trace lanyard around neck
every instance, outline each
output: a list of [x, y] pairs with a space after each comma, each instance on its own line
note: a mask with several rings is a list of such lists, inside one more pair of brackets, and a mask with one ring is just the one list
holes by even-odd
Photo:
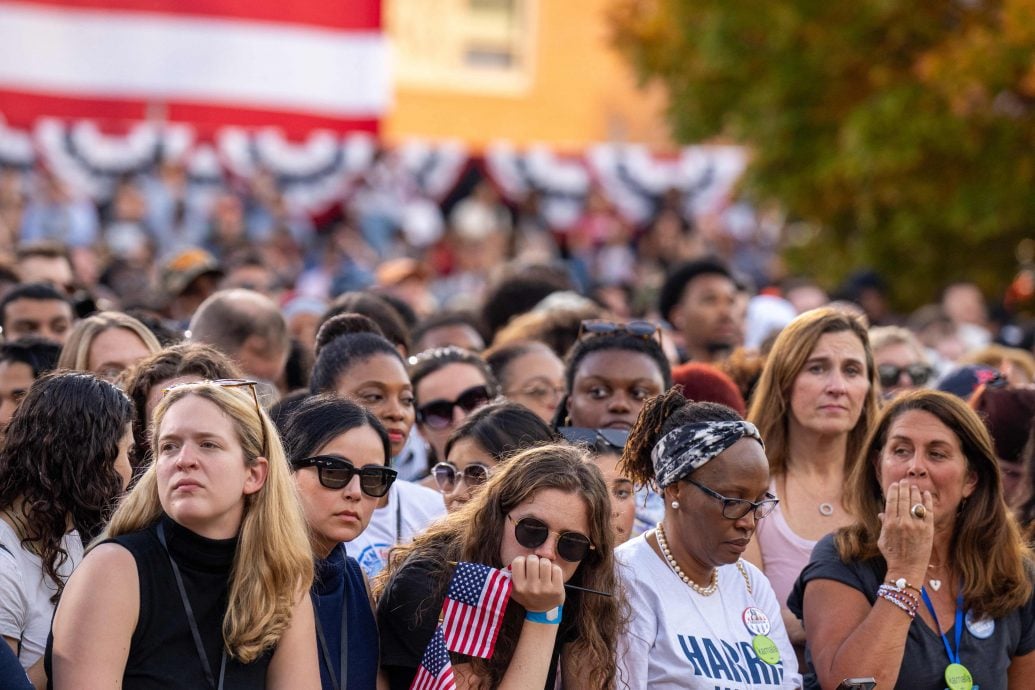
[[202, 665], [202, 669], [209, 686], [216, 690], [222, 690], [224, 680], [227, 657], [225, 646], [222, 653], [218, 685], [215, 681], [209, 661], [202, 642], [199, 629], [194, 616], [192, 608], [185, 589], [180, 571], [168, 548], [163, 524], [159, 522], [157, 528], [157, 533], [159, 541], [166, 553], [171, 565], [178, 589], [186, 614], [198, 656]]
[[932, 602], [926, 590], [926, 586], [921, 588], [921, 594], [925, 604], [931, 614], [947, 652], [950, 663], [960, 664], [960, 649], [963, 621], [963, 594], [961, 585], [957, 598], [954, 629], [955, 643], [956, 652], [954, 653], [947, 636], [943, 631], [939, 622]]

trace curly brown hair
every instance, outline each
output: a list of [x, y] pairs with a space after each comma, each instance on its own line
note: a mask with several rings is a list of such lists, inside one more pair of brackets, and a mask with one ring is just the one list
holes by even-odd
[[10, 422], [0, 453], [0, 510], [6, 511], [18, 524], [22, 544], [40, 556], [44, 573], [58, 588], [51, 601], [56, 602], [65, 584], [58, 571], [69, 557], [61, 544], [71, 521], [85, 544], [100, 531], [114, 502], [123, 491], [123, 480], [114, 468], [121, 440], [132, 417], [132, 407], [127, 397], [113, 385], [86, 373], [58, 371], [44, 375], [34, 383]]
[[[413, 563], [430, 568], [435, 584], [430, 591], [445, 593], [454, 568], [449, 562], [475, 562], [502, 568], [500, 549], [510, 511], [543, 489], [554, 489], [580, 496], [587, 506], [591, 542], [596, 546], [579, 565], [569, 583], [601, 591], [614, 593], [614, 597], [594, 596], [581, 597], [579, 592], [567, 592], [565, 604], [565, 619], [570, 611], [578, 637], [569, 651], [587, 671], [591, 687], [605, 689], [617, 686], [616, 644], [627, 618], [626, 605], [620, 590], [613, 553], [613, 529], [611, 523], [611, 505], [607, 487], [598, 469], [586, 460], [587, 451], [563, 444], [549, 444], [526, 450], [512, 457], [482, 488], [468, 504], [435, 523], [410, 544], [396, 548], [391, 553], [388, 566], [375, 583], [377, 597], [390, 588], [392, 579]], [[524, 613], [517, 605], [507, 609], [493, 658], [471, 660], [472, 666], [488, 687], [497, 687], [510, 664], [520, 633]], [[441, 605], [441, 597], [431, 597], [417, 615], [435, 615]]]

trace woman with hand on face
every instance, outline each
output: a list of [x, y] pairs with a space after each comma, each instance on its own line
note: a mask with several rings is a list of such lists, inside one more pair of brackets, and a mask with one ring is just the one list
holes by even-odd
[[766, 577], [756, 567], [741, 559], [760, 521], [772, 512], [778, 501], [769, 491], [769, 466], [757, 429], [728, 407], [713, 403], [688, 401], [675, 389], [648, 402], [626, 444], [621, 468], [639, 484], [653, 483], [660, 488], [666, 504], [664, 518], [654, 530], [624, 544], [616, 553], [633, 616], [620, 655], [625, 678], [633, 690], [800, 687], [797, 662], [780, 615], [780, 606]]
[[767, 359], [747, 416], [757, 427], [765, 443], [770, 466], [770, 491], [781, 499], [771, 518], [760, 523], [757, 536], [744, 556], [764, 571], [783, 606], [784, 623], [802, 661], [804, 646], [804, 629], [784, 604], [794, 582], [807, 562], [814, 546], [821, 537], [854, 521], [843, 489], [877, 411], [877, 381], [866, 329], [856, 318], [838, 309], [824, 308], [802, 313], [780, 332]]
[[446, 461], [435, 465], [432, 474], [441, 492], [448, 512], [452, 512], [468, 502], [477, 490], [494, 472], [496, 467], [519, 450], [555, 441], [553, 432], [535, 413], [522, 405], [511, 402], [499, 402], [479, 409], [466, 418], [451, 435], [445, 445]]
[[317, 396], [305, 400], [290, 416], [284, 426], [283, 438], [310, 532], [310, 540], [316, 560], [314, 581], [311, 593], [314, 605], [320, 656], [321, 679], [324, 690], [363, 689], [376, 687], [379, 650], [375, 619], [366, 578], [357, 561], [346, 555], [344, 544], [353, 540], [365, 529], [380, 498], [386, 494], [396, 477], [396, 471], [387, 466], [391, 458], [388, 434], [372, 413], [351, 401], [334, 396]]
[[938, 391], [922, 390], [900, 394], [881, 412], [845, 488], [856, 522], [819, 541], [791, 596], [790, 606], [803, 620], [808, 637], [809, 667], [806, 688], [833, 687], [847, 676], [873, 676], [881, 687], [915, 690], [1029, 689], [1035, 676], [1035, 600], [1033, 596], [1033, 560], [1005, 503], [991, 440], [977, 415], [960, 399]]
[[[402, 356], [390, 342], [372, 329], [378, 328], [361, 315], [340, 315], [334, 318], [338, 325], [347, 329], [319, 348], [310, 383], [313, 394], [334, 394], [351, 399], [374, 414], [388, 433], [394, 466], [405, 446], [414, 424], [414, 393]], [[369, 577], [375, 577], [384, 567], [389, 549], [410, 539], [425, 528], [428, 523], [445, 512], [438, 492], [408, 481], [399, 481], [392, 484], [387, 494], [381, 498], [367, 529], [349, 544], [347, 553], [357, 559]]]
[[155, 411], [152, 438], [154, 459], [68, 582], [55, 615], [47, 652], [54, 688], [283, 688], [315, 690], [320, 687], [312, 607], [308, 594], [314, 568], [304, 521], [278, 434], [259, 405], [254, 381], [220, 381], [181, 384], [170, 388]]
[[0, 452], [0, 632], [38, 688], [46, 685], [43, 657], [55, 605], [72, 570], [83, 560], [83, 543], [99, 532], [106, 514], [129, 483], [132, 409], [129, 400], [111, 384], [91, 375], [64, 371], [45, 375], [34, 383], [12, 419]]
[[[554, 689], [559, 667], [564, 687], [608, 690], [616, 686], [616, 639], [621, 627], [621, 602], [612, 555], [611, 508], [601, 474], [585, 461], [585, 452], [565, 445], [552, 444], [526, 450], [508, 460], [466, 505], [433, 525], [412, 544], [394, 551], [378, 604], [383, 666], [393, 690], [408, 690], [433, 633], [456, 562], [480, 563], [497, 568], [510, 568], [513, 580], [512, 592], [490, 660], [452, 655], [457, 688]], [[615, 595], [610, 597], [564, 589], [565, 582]]]

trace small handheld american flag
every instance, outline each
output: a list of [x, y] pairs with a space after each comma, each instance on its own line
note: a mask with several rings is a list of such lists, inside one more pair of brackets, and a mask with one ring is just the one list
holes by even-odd
[[445, 645], [443, 636], [442, 625], [436, 627], [435, 632], [423, 655], [420, 666], [411, 686], [410, 690], [456, 690], [456, 685], [448, 650]]
[[455, 690], [455, 681], [448, 651], [484, 658], [492, 656], [504, 613], [511, 594], [512, 584], [508, 573], [482, 564], [457, 563], [442, 608], [441, 621], [425, 651], [410, 690]]
[[503, 615], [510, 597], [512, 585], [509, 575], [503, 571], [485, 565], [472, 563], [457, 563], [442, 609], [442, 622], [446, 647], [451, 651], [470, 656], [488, 658], [492, 656]]

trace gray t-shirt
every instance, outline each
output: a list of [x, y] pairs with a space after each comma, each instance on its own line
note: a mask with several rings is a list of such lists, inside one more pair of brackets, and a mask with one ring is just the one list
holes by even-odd
[[[980, 621], [968, 615], [961, 638], [959, 660], [973, 675], [975, 690], [1007, 690], [1007, 670], [1012, 658], [1035, 650], [1035, 596], [1022, 607], [1000, 619]], [[805, 587], [811, 580], [826, 579], [842, 583], [863, 593], [872, 606], [876, 601], [878, 589], [886, 576], [886, 564], [882, 558], [862, 562], [842, 563], [832, 534], [821, 539], [813, 551], [810, 562], [801, 573], [787, 602], [791, 611], [801, 618]], [[899, 690], [945, 690], [944, 672], [949, 660], [941, 636], [917, 616], [909, 628], [904, 658], [895, 687]], [[820, 687], [812, 666], [811, 657], [807, 647], [806, 658], [809, 668], [804, 677], [806, 690]], [[955, 650], [955, 631], [951, 627], [947, 633], [951, 645]], [[950, 621], [942, 621], [943, 626], [954, 624]]]

